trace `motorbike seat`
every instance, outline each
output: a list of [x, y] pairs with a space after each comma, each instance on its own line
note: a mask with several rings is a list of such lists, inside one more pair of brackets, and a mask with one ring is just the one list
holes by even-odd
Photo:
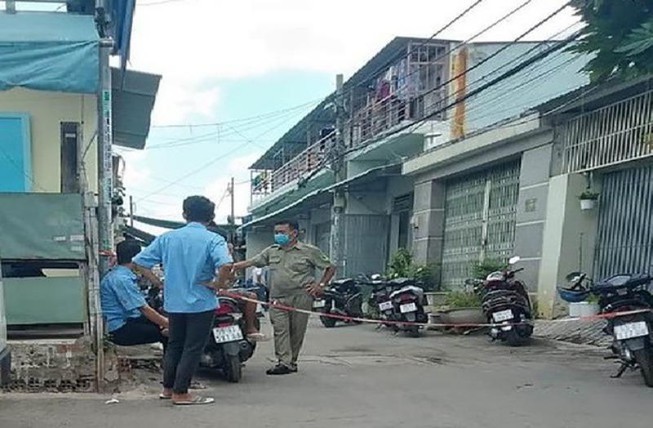
[[633, 288], [645, 285], [651, 282], [653, 278], [648, 274], [618, 274], [605, 279], [594, 284], [591, 290], [599, 292], [604, 291], [609, 291], [613, 289], [629, 288]]
[[359, 288], [355, 280], [348, 278], [336, 280], [331, 283], [332, 288], [336, 290], [341, 293], [351, 293], [358, 292]]
[[406, 292], [411, 292], [417, 295], [419, 299], [422, 299], [424, 294], [424, 290], [422, 288], [414, 286], [415, 285], [408, 285], [406, 286], [401, 288], [395, 291], [390, 294], [390, 298], [392, 298], [396, 297], [396, 296]]
[[393, 287], [403, 287], [411, 285], [414, 285], [415, 281], [413, 279], [409, 278], [395, 278], [388, 281], [388, 285], [392, 286]]

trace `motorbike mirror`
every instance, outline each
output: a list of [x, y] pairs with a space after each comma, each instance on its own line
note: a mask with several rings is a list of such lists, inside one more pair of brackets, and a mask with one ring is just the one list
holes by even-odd
[[512, 265], [513, 265], [520, 261], [522, 259], [518, 256], [515, 256], [509, 259], [509, 264]]

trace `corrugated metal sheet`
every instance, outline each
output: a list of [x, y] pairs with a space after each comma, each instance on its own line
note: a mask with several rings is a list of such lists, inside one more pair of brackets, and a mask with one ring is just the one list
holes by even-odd
[[624, 273], [650, 272], [653, 261], [653, 164], [646, 167], [634, 168], [608, 174], [604, 177], [602, 190], [599, 202], [599, 221], [595, 262], [595, 279], [604, 278], [613, 274]]
[[446, 287], [455, 287], [462, 286], [465, 280], [471, 276], [474, 264], [484, 260], [507, 259], [512, 255], [515, 233], [516, 211], [519, 189], [520, 162], [514, 162], [451, 181], [447, 185], [445, 207], [445, 226], [442, 265], [442, 284]]
[[346, 241], [345, 246], [345, 276], [355, 276], [360, 273], [377, 273], [385, 271], [385, 263], [387, 259], [388, 247], [389, 225], [389, 216], [377, 215], [346, 215], [345, 218]]

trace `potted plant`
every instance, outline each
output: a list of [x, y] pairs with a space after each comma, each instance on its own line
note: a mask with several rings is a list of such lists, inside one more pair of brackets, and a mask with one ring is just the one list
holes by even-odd
[[582, 210], [590, 210], [594, 209], [597, 200], [599, 196], [599, 194], [588, 189], [579, 196], [581, 207]]

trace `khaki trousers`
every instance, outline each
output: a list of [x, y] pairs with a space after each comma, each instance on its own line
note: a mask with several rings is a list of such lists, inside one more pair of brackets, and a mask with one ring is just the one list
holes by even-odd
[[[296, 365], [298, 358], [304, 339], [310, 315], [296, 312], [290, 312], [275, 308], [270, 308], [270, 317], [274, 333], [275, 354], [279, 363], [289, 367]], [[283, 305], [305, 310], [310, 311], [312, 308], [313, 298], [304, 292], [290, 297], [271, 299]]]

